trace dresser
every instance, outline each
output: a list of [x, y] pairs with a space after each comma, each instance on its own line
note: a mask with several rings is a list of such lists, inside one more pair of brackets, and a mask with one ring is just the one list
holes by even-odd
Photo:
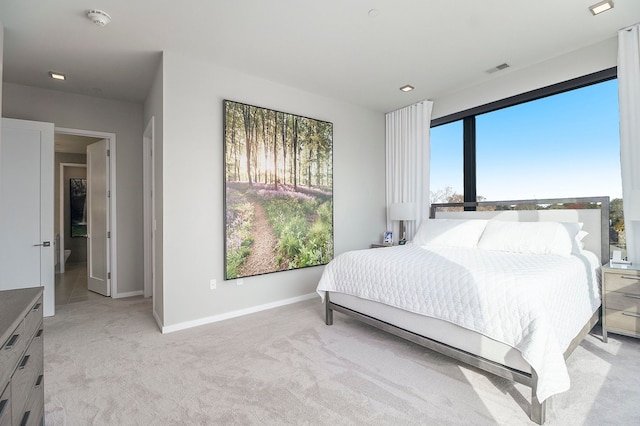
[[43, 325], [42, 287], [0, 291], [0, 356], [0, 426], [39, 425], [44, 424]]
[[640, 270], [631, 268], [627, 269], [615, 268], [605, 265], [602, 269], [603, 286], [602, 291], [603, 295], [602, 299], [603, 313], [602, 325], [603, 341], [607, 342], [607, 333], [613, 333], [636, 337], [640, 337]]

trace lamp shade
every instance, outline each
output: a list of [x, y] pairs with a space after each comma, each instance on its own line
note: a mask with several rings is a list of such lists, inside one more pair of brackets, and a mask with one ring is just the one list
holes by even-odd
[[405, 202], [403, 203], [391, 203], [389, 211], [390, 220], [416, 220], [416, 203], [410, 202]]

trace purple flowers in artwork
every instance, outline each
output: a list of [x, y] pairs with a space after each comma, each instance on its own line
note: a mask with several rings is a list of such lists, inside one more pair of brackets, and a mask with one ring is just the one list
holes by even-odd
[[277, 271], [324, 264], [333, 257], [333, 231], [332, 202], [330, 194], [316, 189], [294, 191], [292, 187], [280, 185], [276, 191], [272, 185], [260, 184], [247, 185], [243, 183], [228, 182], [227, 187], [226, 210], [227, 278], [242, 276], [247, 268], [246, 262], [253, 249], [253, 243], [263, 238], [255, 220], [255, 210], [259, 209], [266, 217], [270, 231], [276, 238], [271, 256], [275, 258]]

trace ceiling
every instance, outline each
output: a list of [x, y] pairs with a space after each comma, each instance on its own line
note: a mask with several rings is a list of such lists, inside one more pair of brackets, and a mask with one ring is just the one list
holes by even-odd
[[102, 139], [98, 138], [60, 133], [55, 133], [54, 146], [54, 151], [59, 153], [86, 154], [86, 150], [87, 146]]
[[[587, 8], [596, 0], [539, 0], [533, 1], [479, 0], [268, 0], [192, 0], [181, 2], [173, 0], [0, 0], [0, 19], [4, 25], [4, 81], [14, 83], [140, 103], [146, 98], [163, 50], [171, 50], [199, 57], [206, 61], [287, 85], [381, 111], [390, 111], [423, 99], [434, 99], [586, 46], [615, 37], [618, 29], [640, 22], [640, 0], [616, 0], [614, 9], [594, 17]], [[113, 19], [110, 25], [100, 28], [87, 19], [86, 11], [95, 8], [106, 11]], [[66, 73], [67, 82], [54, 81], [46, 74], [51, 70]], [[504, 63], [511, 66], [493, 74], [486, 71]], [[416, 86], [414, 91], [404, 94], [398, 88], [406, 84]]]

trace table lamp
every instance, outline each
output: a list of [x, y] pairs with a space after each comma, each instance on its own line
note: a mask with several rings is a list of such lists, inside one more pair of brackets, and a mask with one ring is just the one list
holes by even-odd
[[391, 203], [389, 211], [390, 220], [400, 221], [400, 232], [401, 238], [399, 242], [400, 245], [404, 245], [406, 242], [406, 230], [404, 225], [404, 221], [409, 220], [416, 220], [416, 203], [410, 202], [404, 202], [400, 203]]

